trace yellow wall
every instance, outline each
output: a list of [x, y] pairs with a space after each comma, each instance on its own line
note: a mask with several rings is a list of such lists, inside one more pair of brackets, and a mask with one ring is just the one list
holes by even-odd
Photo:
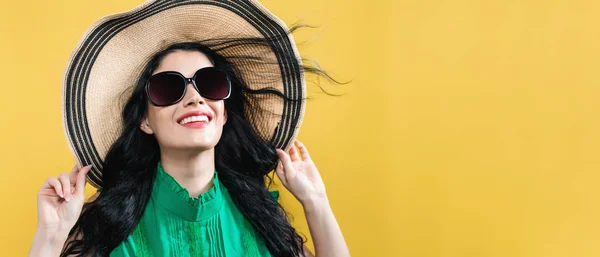
[[[288, 22], [302, 21], [322, 27], [297, 36], [308, 43], [301, 47], [303, 55], [314, 58], [341, 80], [354, 80], [348, 87], [327, 86], [334, 93], [347, 93], [342, 97], [328, 97], [312, 87], [306, 118], [300, 137], [308, 146], [326, 183], [332, 205], [354, 256], [506, 257], [600, 256], [600, 209], [598, 200], [600, 175], [600, 72], [600, 2], [575, 0], [549, 1], [505, 1], [427, 0], [423, 1], [263, 0], [263, 4]], [[4, 1], [0, 10], [0, 61], [1, 87], [0, 156], [2, 165], [0, 239], [4, 256], [25, 256], [36, 226], [36, 192], [47, 176], [69, 171], [73, 162], [64, 139], [60, 115], [60, 94], [62, 74], [69, 53], [88, 26], [104, 15], [129, 9], [139, 4], [140, 0], [67, 0], [39, 1]], [[299, 231], [308, 234], [301, 210], [289, 194], [284, 194], [282, 202], [294, 215]]]

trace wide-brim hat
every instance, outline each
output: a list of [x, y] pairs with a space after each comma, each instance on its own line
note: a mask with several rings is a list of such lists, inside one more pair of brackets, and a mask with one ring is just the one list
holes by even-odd
[[[269, 44], [251, 44], [219, 50], [222, 55], [257, 57], [262, 60], [272, 61], [252, 62], [253, 58], [234, 58], [230, 60], [239, 70], [239, 74], [252, 89], [271, 87], [279, 90], [291, 99], [305, 99], [306, 87], [301, 60], [293, 38], [284, 22], [254, 0], [150, 0], [129, 11], [107, 16], [94, 23], [85, 33], [71, 54], [64, 76], [62, 98], [63, 126], [70, 150], [74, 156], [79, 167], [94, 164], [88, 175], [88, 182], [98, 188], [102, 184], [101, 175], [103, 161], [110, 147], [122, 132], [121, 112], [127, 97], [121, 97], [133, 89], [144, 68], [152, 56], [174, 43], [203, 41], [215, 38], [238, 38], [242, 37], [281, 38]], [[299, 131], [305, 108], [305, 101], [288, 101], [274, 97], [263, 97], [254, 105], [264, 111], [261, 116], [250, 121], [260, 136], [275, 147], [288, 149]], [[263, 74], [276, 74], [265, 80]]]

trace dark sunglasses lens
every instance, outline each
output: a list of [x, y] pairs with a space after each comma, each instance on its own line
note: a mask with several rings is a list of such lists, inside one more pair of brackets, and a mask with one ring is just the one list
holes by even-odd
[[195, 81], [201, 96], [207, 98], [217, 100], [225, 99], [229, 94], [230, 87], [230, 83], [225, 73], [215, 68], [205, 68], [197, 71], [195, 77]]
[[149, 81], [149, 92], [150, 98], [153, 103], [157, 105], [168, 105], [172, 104], [181, 98], [183, 94], [186, 85], [185, 80], [181, 77], [177, 75], [168, 73], [160, 73], [152, 76]]

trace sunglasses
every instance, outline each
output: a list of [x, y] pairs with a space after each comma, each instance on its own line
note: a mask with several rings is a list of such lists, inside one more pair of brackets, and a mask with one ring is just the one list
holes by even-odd
[[151, 103], [156, 106], [166, 106], [174, 104], [182, 100], [186, 93], [188, 83], [192, 83], [199, 94], [204, 98], [215, 100], [223, 100], [229, 98], [231, 91], [231, 82], [226, 73], [214, 67], [207, 67], [197, 70], [192, 78], [187, 78], [180, 73], [175, 71], [167, 71], [158, 73], [151, 76], [148, 80], [146, 86], [146, 92]]

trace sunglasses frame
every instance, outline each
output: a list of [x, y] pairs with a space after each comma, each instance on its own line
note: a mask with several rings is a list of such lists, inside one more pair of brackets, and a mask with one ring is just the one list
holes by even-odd
[[[188, 78], [176, 71], [166, 71], [157, 73], [152, 75], [147, 81], [145, 87], [146, 94], [149, 101], [152, 105], [160, 107], [165, 106], [169, 106], [177, 103], [181, 101], [185, 96], [187, 92], [187, 85], [191, 82], [198, 93], [204, 98], [212, 100], [223, 100], [228, 99], [231, 95], [232, 88], [231, 81], [228, 75], [223, 71], [215, 67], [205, 67], [197, 70], [191, 78]], [[184, 80], [185, 84], [183, 92], [179, 99], [169, 104], [161, 105], [155, 103], [152, 99], [150, 93], [150, 84], [151, 78], [160, 74], [169, 74], [176, 75]], [[206, 97], [201, 94], [196, 84], [196, 77], [199, 71], [203, 70], [205, 69], [213, 69], [223, 73], [227, 81], [228, 87], [228, 94], [223, 98], [217, 98], [219, 99], [214, 98]]]

